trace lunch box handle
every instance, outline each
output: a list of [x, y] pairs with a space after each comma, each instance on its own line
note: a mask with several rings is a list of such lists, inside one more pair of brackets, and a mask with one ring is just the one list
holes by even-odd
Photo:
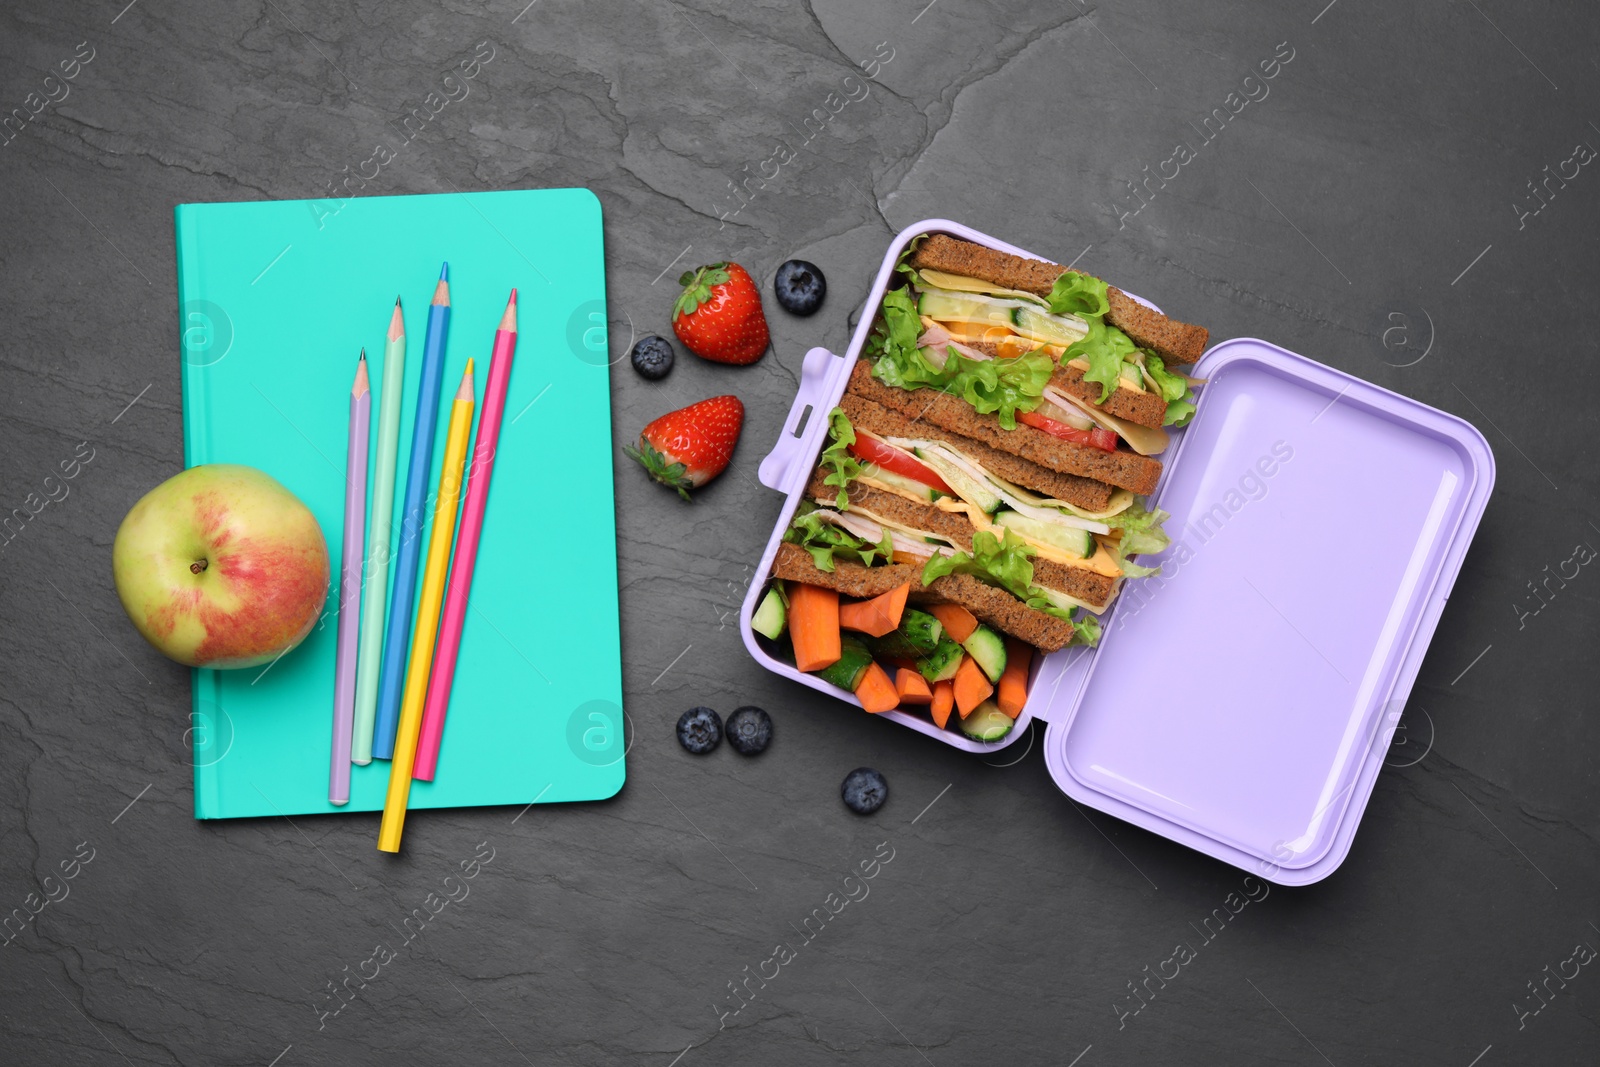
[[842, 364], [840, 357], [825, 348], [817, 347], [808, 351], [804, 358], [798, 391], [777, 442], [760, 464], [758, 474], [760, 482], [773, 490], [784, 491], [791, 470], [797, 462], [804, 463], [812, 460], [816, 444], [807, 445], [808, 438], [815, 442], [815, 435], [810, 433], [827, 414], [818, 410], [826, 402], [831, 371]]

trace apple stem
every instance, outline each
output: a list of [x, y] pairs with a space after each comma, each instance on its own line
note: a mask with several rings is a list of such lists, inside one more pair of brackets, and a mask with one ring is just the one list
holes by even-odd
[[204, 559], [200, 559], [190, 565], [191, 572], [195, 574], [199, 574], [205, 571], [208, 565], [208, 561]]

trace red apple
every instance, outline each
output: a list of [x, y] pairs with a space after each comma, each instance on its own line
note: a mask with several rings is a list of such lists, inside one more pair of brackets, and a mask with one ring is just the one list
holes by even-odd
[[185, 470], [150, 491], [133, 507], [120, 525], [113, 548], [113, 570], [121, 604], [140, 633], [159, 651], [178, 662], [194, 667], [237, 668], [269, 663], [302, 641], [315, 625], [328, 593], [331, 563], [323, 534], [311, 511], [283, 485], [260, 470], [241, 465], [207, 464]]

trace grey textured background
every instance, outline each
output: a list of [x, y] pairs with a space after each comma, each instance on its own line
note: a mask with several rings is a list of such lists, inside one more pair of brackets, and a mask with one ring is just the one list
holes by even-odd
[[[680, 1063], [992, 1063], [1551, 1064], [1595, 1061], [1600, 975], [1552, 979], [1580, 942], [1600, 946], [1595, 591], [1588, 569], [1535, 602], [1529, 592], [1582, 543], [1600, 544], [1593, 459], [1599, 177], [1585, 167], [1535, 216], [1528, 182], [1599, 139], [1600, 27], [1588, 5], [1481, 0], [999, 4], [967, 0], [726, 4], [364, 3], [12, 0], [0, 14], [0, 109], [21, 108], [83, 40], [95, 57], [0, 150], [3, 355], [0, 503], [9, 514], [86, 441], [93, 459], [0, 553], [0, 914], [57, 896], [0, 951], [0, 1062], [22, 1064]], [[1470, 419], [1496, 448], [1500, 479], [1349, 859], [1326, 883], [1252, 903], [1138, 1014], [1118, 1020], [1118, 999], [1243, 882], [1241, 873], [1071, 803], [1051, 785], [1037, 753], [999, 769], [765, 675], [744, 654], [731, 619], [780, 504], [753, 476], [788, 407], [804, 350], [840, 345], [892, 231], [931, 214], [954, 218], [1100, 274], [1226, 336], [1258, 335]], [[114, 529], [131, 502], [181, 465], [180, 398], [171, 208], [176, 202], [320, 196], [481, 40], [497, 49], [466, 100], [451, 105], [371, 187], [375, 194], [584, 184], [606, 209], [612, 345], [666, 327], [672, 276], [689, 263], [735, 257], [762, 279], [795, 254], [824, 267], [832, 296], [814, 320], [771, 312], [775, 351], [747, 370], [683, 358], [660, 385], [613, 369], [616, 441], [668, 408], [732, 389], [750, 409], [734, 468], [691, 506], [617, 468], [627, 702], [635, 732], [626, 790], [607, 804], [414, 815], [401, 859], [378, 855], [369, 815], [196, 824], [185, 744], [189, 676], [142, 644], [118, 608], [107, 564]], [[1283, 41], [1295, 58], [1124, 227], [1113, 206]], [[676, 714], [696, 703], [769, 707], [778, 739], [761, 759], [687, 757], [670, 738]], [[728, 984], [750, 973], [882, 843], [893, 861], [735, 1017]], [[894, 58], [734, 219], [728, 183], [769, 156], [884, 41]], [[335, 1016], [327, 996], [483, 843], [493, 862]], [[836, 783], [859, 763], [887, 773], [893, 799], [870, 821], [842, 809]]]

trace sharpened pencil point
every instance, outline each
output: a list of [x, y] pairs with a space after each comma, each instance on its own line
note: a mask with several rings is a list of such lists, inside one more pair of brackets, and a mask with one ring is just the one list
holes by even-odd
[[391, 320], [387, 332], [387, 339], [391, 342], [399, 340], [404, 337], [404, 322], [402, 308], [398, 297], [391, 316]]
[[448, 281], [448, 262], [444, 261], [441, 269], [440, 280], [443, 281]]
[[365, 356], [364, 347], [360, 355], [352, 389], [352, 396], [358, 398], [370, 391], [370, 381], [367, 362]]
[[513, 288], [498, 328], [501, 331], [515, 333], [517, 329], [517, 290]]
[[469, 358], [455, 399], [459, 401], [465, 400], [470, 401], [475, 399], [475, 389], [474, 360]]

